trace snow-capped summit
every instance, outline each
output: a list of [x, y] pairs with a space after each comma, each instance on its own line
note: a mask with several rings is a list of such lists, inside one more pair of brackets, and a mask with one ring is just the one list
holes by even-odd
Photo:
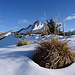
[[38, 20], [36, 21], [31, 25], [28, 26], [28, 27], [20, 29], [20, 30], [16, 32], [21, 33], [33, 32], [43, 28], [44, 30], [44, 23], [43, 22], [39, 22]]
[[44, 23], [40, 22], [37, 20], [33, 25], [33, 27], [34, 25], [33, 30], [37, 30], [42, 28], [43, 26], [44, 28]]

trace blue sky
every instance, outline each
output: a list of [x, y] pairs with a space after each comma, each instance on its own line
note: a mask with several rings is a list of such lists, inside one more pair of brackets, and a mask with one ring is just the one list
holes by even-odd
[[74, 30], [75, 28], [75, 0], [0, 0], [0, 31], [4, 31], [3, 32], [7, 31], [12, 30], [16, 31], [24, 27], [26, 27], [30, 24], [33, 24], [34, 21], [38, 20], [42, 22], [44, 22], [44, 12], [46, 15], [46, 19], [48, 20], [52, 18], [53, 18], [57, 21], [58, 14], [60, 11], [60, 22], [64, 22], [65, 26], [65, 31]]

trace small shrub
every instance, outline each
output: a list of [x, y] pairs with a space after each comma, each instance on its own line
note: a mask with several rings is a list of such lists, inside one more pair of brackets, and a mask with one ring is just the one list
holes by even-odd
[[16, 32], [14, 32], [14, 36], [18, 38], [21, 38], [22, 36], [20, 33]]
[[18, 41], [17, 46], [21, 46], [30, 44], [31, 43], [30, 40], [19, 40], [19, 43]]
[[55, 69], [60, 68], [66, 67], [71, 64], [75, 61], [74, 52], [71, 50], [70, 49], [67, 44], [68, 42], [69, 41], [63, 42], [59, 41], [56, 37], [55, 40], [53, 37], [52, 39], [48, 41], [44, 41], [40, 43], [40, 44], [36, 49], [37, 51], [34, 57], [33, 56], [33, 61], [40, 65], [41, 66], [47, 68]]

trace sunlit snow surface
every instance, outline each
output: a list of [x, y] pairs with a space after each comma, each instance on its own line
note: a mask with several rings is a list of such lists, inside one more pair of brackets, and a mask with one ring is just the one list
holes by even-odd
[[[37, 47], [37, 44], [30, 44], [32, 45], [20, 46], [22, 47], [12, 46], [13, 45], [6, 47], [8, 48], [0, 48], [0, 75], [75, 75], [75, 63], [74, 63], [68, 67], [60, 69], [48, 69], [40, 67], [40, 66], [31, 60], [31, 59], [35, 53], [36, 52], [35, 48]], [[67, 40], [71, 40], [69, 42], [69, 47], [71, 47], [74, 51], [75, 49], [75, 36], [74, 36], [67, 37]]]

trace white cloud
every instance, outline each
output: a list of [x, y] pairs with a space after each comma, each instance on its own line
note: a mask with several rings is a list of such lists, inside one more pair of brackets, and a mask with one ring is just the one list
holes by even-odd
[[71, 14], [73, 15], [69, 16], [65, 19], [66, 21], [75, 19], [75, 14]]
[[29, 22], [30, 21], [23, 19], [25, 20], [19, 20], [18, 23], [20, 24], [24, 23], [22, 24], [28, 24]]
[[75, 29], [75, 28], [72, 28], [68, 31], [74, 31]]

